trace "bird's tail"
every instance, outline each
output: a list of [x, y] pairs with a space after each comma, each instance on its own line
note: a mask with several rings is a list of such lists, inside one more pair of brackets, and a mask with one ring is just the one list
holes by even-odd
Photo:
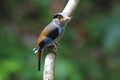
[[41, 51], [38, 51], [38, 71], [40, 71], [40, 70], [41, 66], [40, 68], [41, 64]]
[[33, 51], [38, 54], [38, 71], [40, 71], [41, 59], [41, 50], [38, 48], [34, 48]]

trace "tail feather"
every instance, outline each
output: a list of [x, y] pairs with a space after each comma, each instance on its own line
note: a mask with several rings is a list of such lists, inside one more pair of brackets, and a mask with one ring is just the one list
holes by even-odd
[[44, 52], [44, 49], [42, 49], [42, 50], [38, 48], [34, 48], [33, 51], [39, 55], [37, 55], [38, 57], [38, 71], [40, 71], [41, 67], [41, 56]]
[[41, 64], [41, 51], [38, 51], [38, 71], [40, 71], [40, 70], [41, 66], [40, 68]]

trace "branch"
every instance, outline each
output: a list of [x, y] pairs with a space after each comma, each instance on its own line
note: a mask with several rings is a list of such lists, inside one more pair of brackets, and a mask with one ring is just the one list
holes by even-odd
[[55, 72], [54, 68], [55, 70], [54, 64], [55, 66], [55, 59], [58, 45], [57, 44], [56, 42], [55, 44], [47, 48], [47, 49], [49, 53], [46, 55], [45, 60], [44, 69], [43, 80], [54, 80], [54, 70]]
[[54, 70], [55, 58], [55, 54], [54, 53], [51, 53], [47, 54], [47, 55], [45, 59], [44, 70], [43, 80], [54, 80]]
[[[54, 67], [55, 63], [55, 55], [56, 57], [55, 53], [54, 53], [50, 51], [46, 56], [45, 60], [44, 69], [43, 80], [54, 80], [54, 73], [55, 65]], [[64, 13], [68, 15], [68, 16], [72, 16], [71, 15], [75, 9], [80, 0], [69, 0], [66, 6], [63, 10], [62, 13]], [[52, 49], [53, 52], [54, 50], [57, 51], [57, 47], [55, 45], [53, 49], [52, 47], [53, 51]]]
[[79, 4], [80, 0], [69, 0], [66, 6], [63, 10], [62, 13], [64, 13], [68, 15], [68, 16], [72, 16], [71, 15], [74, 11], [77, 5]]

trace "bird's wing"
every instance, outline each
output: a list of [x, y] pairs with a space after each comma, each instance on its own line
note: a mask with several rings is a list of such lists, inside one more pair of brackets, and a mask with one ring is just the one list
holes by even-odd
[[43, 39], [40, 44], [39, 43], [40, 49], [41, 49], [48, 45], [49, 44], [57, 38], [59, 34], [59, 31], [57, 27], [55, 28], [49, 32], [48, 33], [46, 36], [47, 37]]
[[59, 30], [57, 26], [56, 28], [55, 28], [49, 32], [46, 36], [52, 39], [53, 41], [57, 36], [58, 38], [59, 33]]
[[48, 37], [47, 37], [39, 44], [40, 48], [41, 49], [42, 49], [52, 41], [52, 39]]

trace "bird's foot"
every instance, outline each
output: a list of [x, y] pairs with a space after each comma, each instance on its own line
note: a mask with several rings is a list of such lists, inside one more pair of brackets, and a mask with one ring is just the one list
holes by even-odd
[[56, 43], [48, 47], [48, 51], [55, 54], [57, 53], [58, 43]]

